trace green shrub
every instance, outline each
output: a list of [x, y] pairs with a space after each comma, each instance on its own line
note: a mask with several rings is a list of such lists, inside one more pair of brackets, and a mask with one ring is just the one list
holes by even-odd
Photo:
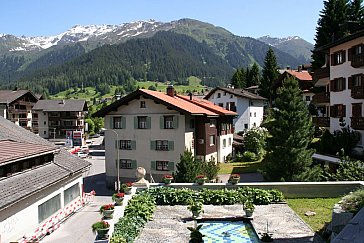
[[258, 159], [256, 154], [254, 152], [246, 151], [243, 153], [242, 160], [245, 162], [256, 161]]
[[364, 189], [359, 189], [343, 197], [340, 203], [341, 207], [345, 210], [353, 213], [356, 214], [360, 209], [364, 207]]

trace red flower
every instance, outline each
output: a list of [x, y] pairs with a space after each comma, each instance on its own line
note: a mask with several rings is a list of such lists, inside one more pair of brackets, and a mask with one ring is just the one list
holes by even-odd
[[169, 174], [163, 176], [165, 177], [163, 178], [168, 179], [173, 179], [173, 176], [171, 175], [167, 175]]
[[116, 193], [115, 196], [117, 198], [122, 198], [126, 195], [123, 193]]
[[206, 177], [203, 175], [200, 175], [196, 176], [196, 179], [204, 179]]
[[133, 185], [133, 183], [132, 182], [128, 182], [124, 184], [127, 186], [125, 187], [132, 187]]
[[109, 210], [113, 210], [114, 209], [114, 205], [112, 204], [109, 204], [105, 205], [101, 206], [101, 207], [100, 211]]
[[102, 228], [109, 228], [110, 227], [109, 223], [105, 221], [100, 221], [102, 222], [104, 227]]

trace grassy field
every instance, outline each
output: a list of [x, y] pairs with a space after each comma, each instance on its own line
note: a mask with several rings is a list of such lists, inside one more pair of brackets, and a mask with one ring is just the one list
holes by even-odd
[[221, 174], [229, 174], [238, 173], [236, 174], [245, 173], [252, 173], [257, 172], [257, 170], [262, 168], [263, 165], [260, 159], [259, 161], [247, 162], [241, 162], [221, 163], [220, 165], [220, 169], [218, 173]]
[[[341, 200], [341, 196], [337, 198], [317, 198], [309, 199], [305, 198], [297, 199], [287, 199], [288, 206], [292, 208], [314, 231], [319, 233], [324, 227], [326, 222], [331, 222], [332, 209], [335, 203], [337, 203]], [[306, 211], [312, 211], [317, 213], [313, 216], [305, 216]]]

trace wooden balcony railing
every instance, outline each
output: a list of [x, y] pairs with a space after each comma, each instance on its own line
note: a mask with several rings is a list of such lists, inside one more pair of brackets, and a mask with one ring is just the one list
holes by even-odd
[[330, 93], [326, 92], [322, 92], [320, 93], [316, 93], [312, 98], [312, 102], [316, 104], [323, 103], [330, 103]]
[[351, 128], [357, 130], [364, 130], [364, 117], [351, 117]]
[[351, 89], [351, 97], [355, 99], [364, 99], [364, 86], [352, 86]]
[[317, 69], [314, 71], [313, 78], [314, 82], [317, 82], [318, 80], [327, 78], [329, 81], [330, 73], [330, 69], [329, 67], [325, 67], [323, 68]]
[[318, 127], [330, 127], [330, 117], [312, 117], [313, 124]]
[[360, 53], [362, 54], [357, 54], [352, 56], [351, 65], [351, 66], [355, 68], [364, 67], [364, 53]]

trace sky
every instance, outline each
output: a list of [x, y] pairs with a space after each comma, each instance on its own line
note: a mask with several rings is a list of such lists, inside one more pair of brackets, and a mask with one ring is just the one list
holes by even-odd
[[0, 33], [21, 36], [44, 36], [57, 35], [69, 29], [76, 24], [84, 25], [97, 24], [120, 24], [140, 20], [153, 19], [157, 21], [167, 22], [184, 18], [191, 18], [210, 23], [224, 28], [236, 35], [256, 38], [266, 35], [277, 37], [298, 36], [314, 44], [315, 31], [320, 12], [323, 8], [323, 0], [310, 0], [306, 1], [294, 0], [177, 0], [61, 0], [2, 0], [0, 18]]

